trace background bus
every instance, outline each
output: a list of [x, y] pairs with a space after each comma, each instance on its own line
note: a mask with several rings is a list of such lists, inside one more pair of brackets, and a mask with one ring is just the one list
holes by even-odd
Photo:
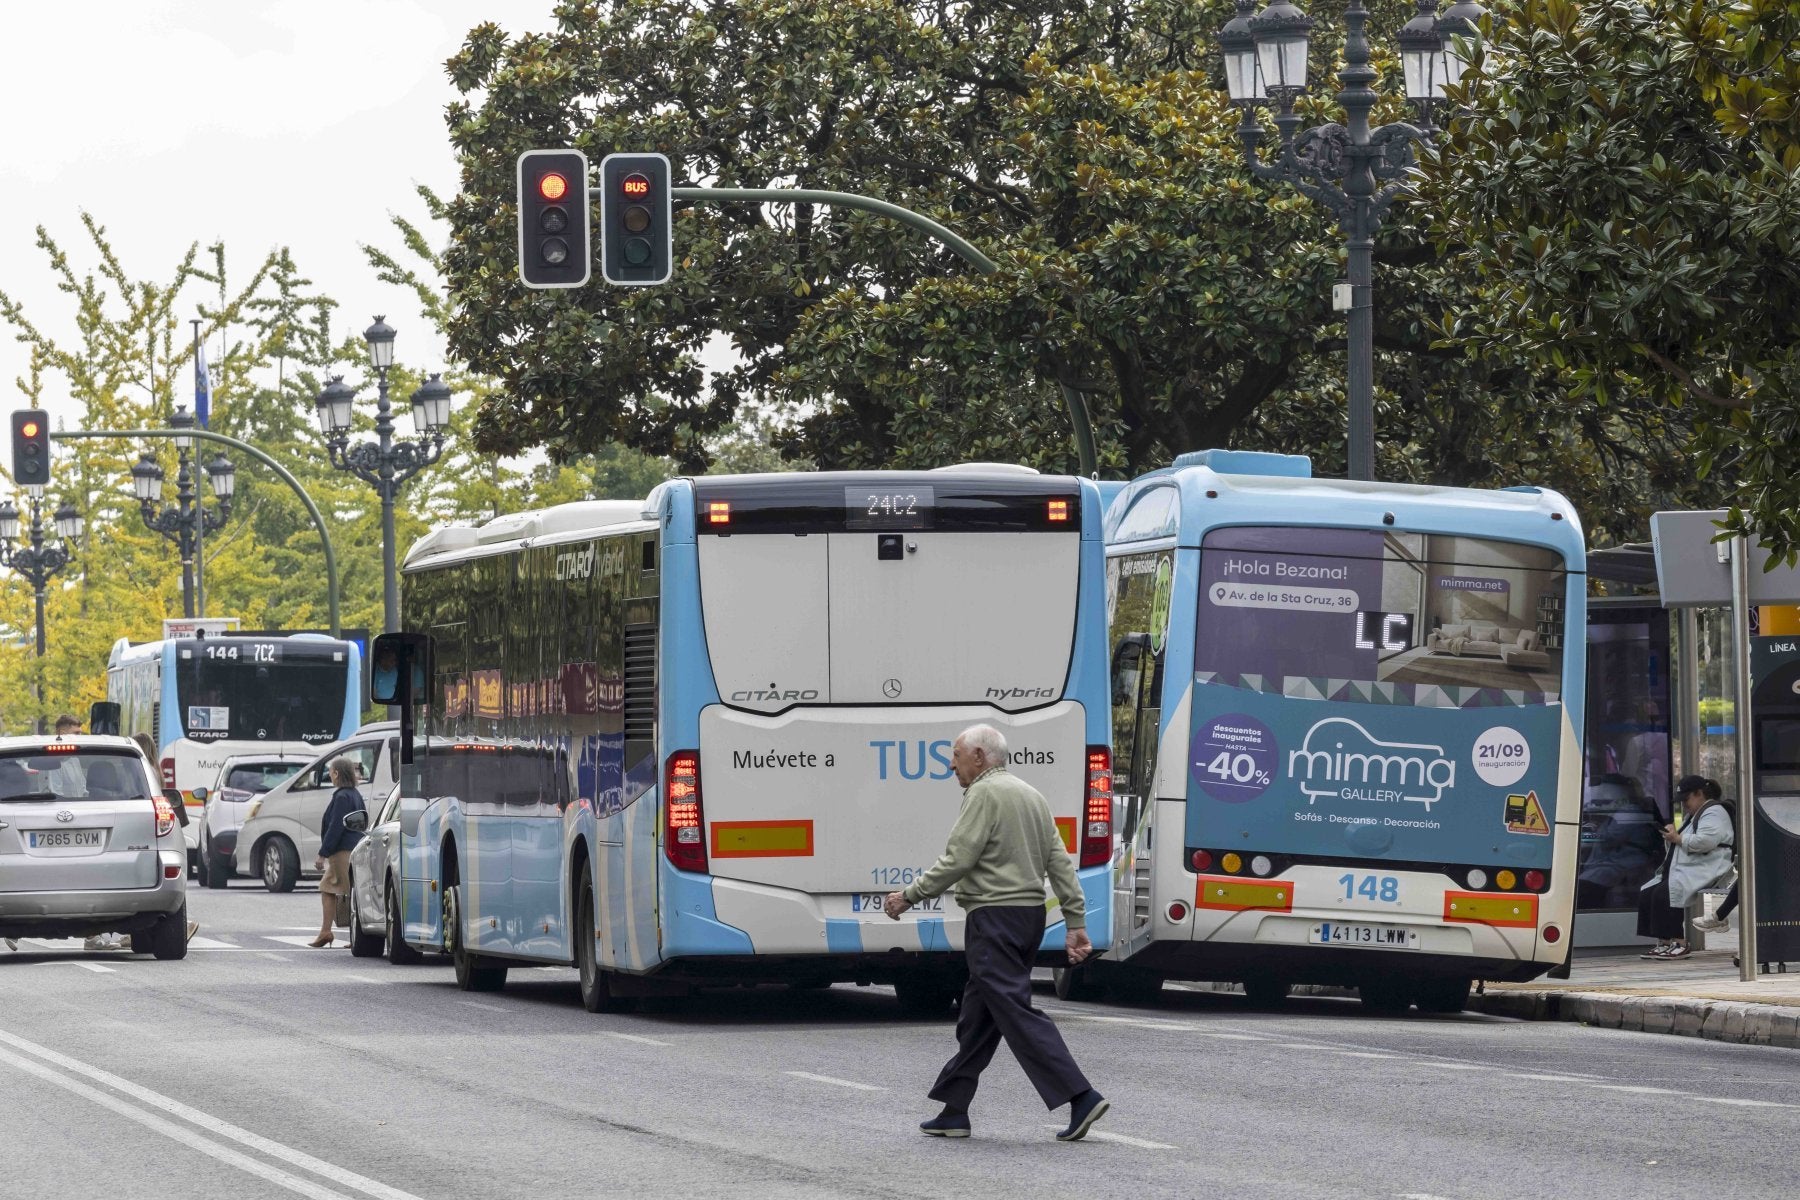
[[195, 787], [214, 787], [220, 766], [231, 755], [260, 750], [278, 754], [307, 755], [356, 731], [361, 719], [361, 656], [356, 643], [310, 634], [278, 636], [230, 633], [132, 644], [122, 637], [113, 647], [108, 662], [108, 699], [119, 705], [122, 734], [148, 733], [156, 747], [163, 787], [179, 791], [191, 815], [185, 830], [191, 867], [198, 865], [198, 842], [203, 804], [191, 795]]
[[1568, 960], [1579, 835], [1586, 563], [1578, 519], [1562, 496], [1533, 488], [1491, 491], [1313, 479], [1305, 457], [1216, 451], [1187, 455], [1119, 491], [1108, 507], [1108, 582], [1121, 847], [1115, 878], [1114, 951], [1092, 969], [1059, 973], [1058, 994], [1074, 997], [1105, 983], [1127, 991], [1156, 989], [1164, 978], [1242, 981], [1254, 999], [1274, 1000], [1297, 982], [1356, 985], [1370, 1008], [1460, 1009], [1472, 979], [1529, 980]]
[[[1107, 937], [1111, 846], [1100, 500], [1093, 484], [1001, 465], [908, 473], [787, 474], [672, 480], [640, 502], [585, 502], [436, 532], [414, 545], [406, 561], [405, 624], [435, 639], [435, 679], [421, 752], [423, 812], [402, 812], [405, 938], [417, 947], [450, 950], [464, 988], [499, 988], [509, 963], [577, 963], [585, 1006], [595, 1011], [649, 990], [758, 979], [892, 981], [908, 1006], [944, 1006], [960, 988], [962, 915], [949, 897], [888, 921], [879, 902], [935, 861], [961, 804], [949, 763], [951, 738], [977, 720], [1006, 729], [1016, 771], [1048, 796], [1085, 886], [1097, 944]], [[1054, 913], [1044, 946], [1060, 950], [1064, 932]]]

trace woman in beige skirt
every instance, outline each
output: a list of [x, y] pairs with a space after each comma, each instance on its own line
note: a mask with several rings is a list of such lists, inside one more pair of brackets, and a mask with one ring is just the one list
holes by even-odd
[[349, 813], [365, 809], [364, 799], [356, 788], [357, 766], [349, 757], [341, 756], [330, 762], [329, 773], [335, 789], [322, 818], [320, 852], [314, 867], [324, 872], [320, 885], [322, 908], [322, 923], [319, 935], [309, 944], [316, 948], [331, 946], [334, 940], [333, 925], [339, 896], [349, 897], [350, 891], [349, 864], [350, 852], [364, 835], [345, 826], [344, 819]]

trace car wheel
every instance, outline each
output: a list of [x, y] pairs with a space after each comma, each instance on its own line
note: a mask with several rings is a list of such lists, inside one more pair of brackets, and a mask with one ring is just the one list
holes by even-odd
[[185, 902], [174, 912], [163, 915], [148, 932], [149, 950], [157, 960], [177, 960], [185, 957], [188, 949], [187, 929], [188, 923], [187, 908]]
[[231, 857], [215, 854], [203, 854], [203, 862], [205, 866], [204, 882], [206, 887], [213, 890], [222, 890], [227, 888], [230, 879], [234, 873], [234, 865]]
[[402, 920], [395, 890], [391, 881], [385, 890], [384, 914], [386, 953], [389, 962], [394, 965], [405, 965], [418, 962], [423, 957], [421, 953], [406, 943], [402, 935]]
[[152, 941], [150, 933], [146, 932], [134, 932], [129, 935], [129, 943], [131, 954], [146, 954], [152, 952]]
[[202, 842], [199, 852], [190, 859], [194, 867], [194, 876], [197, 882], [205, 886], [210, 886], [209, 853], [204, 842]]
[[353, 957], [364, 958], [380, 957], [383, 953], [385, 937], [383, 932], [368, 933], [364, 930], [360, 917], [360, 907], [353, 891], [349, 898], [350, 918], [349, 932], [351, 953]]
[[612, 989], [613, 973], [598, 966], [597, 940], [595, 932], [595, 911], [592, 884], [584, 880], [581, 891], [576, 929], [576, 956], [580, 980], [580, 991], [584, 1009], [590, 1013], [626, 1011], [635, 1007], [634, 999], [618, 996]]
[[285, 893], [293, 891], [299, 875], [298, 855], [294, 846], [284, 837], [276, 835], [269, 838], [261, 852], [261, 874], [266, 887], [271, 893]]
[[479, 992], [498, 992], [504, 987], [508, 970], [506, 966], [485, 965], [477, 956], [469, 952], [464, 942], [461, 908], [461, 884], [444, 888], [444, 912], [447, 938], [453, 963], [456, 981], [460, 990]]

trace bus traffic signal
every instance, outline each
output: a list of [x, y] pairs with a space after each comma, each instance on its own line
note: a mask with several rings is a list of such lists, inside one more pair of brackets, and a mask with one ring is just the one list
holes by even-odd
[[655, 153], [613, 153], [603, 158], [600, 169], [603, 279], [612, 284], [630, 286], [667, 283], [672, 273], [672, 223], [671, 166], [666, 156]]
[[47, 413], [38, 409], [14, 410], [12, 417], [13, 476], [15, 484], [22, 486], [47, 486], [50, 479], [50, 451]]
[[591, 275], [590, 222], [588, 203], [588, 165], [585, 155], [576, 150], [527, 150], [517, 160], [519, 225], [518, 256], [521, 281], [530, 288], [568, 288], [586, 285]]

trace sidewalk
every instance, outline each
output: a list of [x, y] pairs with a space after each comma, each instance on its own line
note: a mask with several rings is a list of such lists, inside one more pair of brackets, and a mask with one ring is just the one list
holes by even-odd
[[1800, 1048], [1800, 963], [1790, 963], [1788, 973], [1762, 974], [1753, 984], [1740, 981], [1730, 949], [1701, 950], [1680, 961], [1646, 961], [1635, 952], [1589, 950], [1577, 953], [1569, 980], [1543, 978], [1526, 984], [1487, 983], [1482, 994], [1470, 996], [1471, 1010], [1529, 1019], [1575, 1021], [1599, 1027], [1677, 1034], [1738, 1043]]

